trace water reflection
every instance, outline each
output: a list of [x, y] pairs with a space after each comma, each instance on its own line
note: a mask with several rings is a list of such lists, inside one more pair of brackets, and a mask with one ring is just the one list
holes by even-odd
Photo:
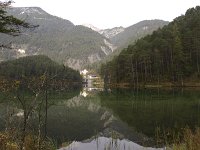
[[97, 138], [88, 140], [81, 142], [75, 142], [77, 141], [72, 142], [69, 146], [62, 148], [58, 149], [61, 150], [164, 150], [164, 148], [158, 148], [144, 147], [133, 142], [128, 140], [122, 139], [124, 140], [110, 138], [104, 137], [99, 137]]
[[[92, 90], [87, 90], [88, 93], [87, 98], [81, 95], [73, 98], [67, 101], [63, 101], [49, 108], [48, 113], [48, 135], [58, 140], [59, 146], [63, 142], [76, 140], [81, 141], [86, 139], [90, 139], [93, 135], [100, 135], [108, 137], [116, 136], [122, 139], [126, 137], [132, 137], [132, 140], [136, 141], [141, 144], [144, 140], [142, 135], [135, 132], [125, 123], [125, 124], [118, 118], [113, 115], [112, 110], [108, 109], [105, 107], [101, 107], [101, 100], [98, 94], [100, 92], [96, 89]], [[99, 89], [100, 91], [103, 89]]]
[[[47, 135], [55, 141], [59, 148], [63, 143], [71, 141], [83, 141], [81, 142], [74, 142], [70, 145], [75, 150], [96, 149], [93, 147], [106, 148], [109, 146], [113, 149], [111, 137], [113, 137], [118, 145], [118, 149], [122, 149], [121, 146], [136, 148], [144, 148], [136, 144], [139, 144], [145, 146], [150, 146], [155, 144], [154, 142], [156, 129], [159, 128], [163, 131], [176, 129], [178, 131], [187, 125], [191, 128], [194, 128], [200, 125], [200, 94], [199, 90], [181, 90], [177, 89], [163, 90], [146, 90], [118, 89], [111, 90], [111, 89], [104, 91], [100, 88], [91, 88], [87, 87], [82, 90], [82, 92], [78, 91], [62, 91], [52, 92], [48, 94], [48, 104], [47, 129]], [[5, 97], [1, 99], [0, 110], [0, 129], [3, 130], [7, 127], [8, 123], [13, 126], [17, 127], [23, 117], [23, 110], [19, 103], [15, 100], [9, 102]], [[35, 109], [32, 113], [28, 121], [29, 130], [37, 131], [38, 123], [38, 109]], [[44, 117], [45, 110], [41, 110], [42, 117]], [[95, 136], [100, 138], [90, 138]], [[98, 147], [95, 143], [99, 143]]]
[[200, 94], [199, 90], [192, 89], [184, 90], [180, 89], [156, 90], [142, 90], [120, 89], [116, 89], [111, 92], [103, 92], [99, 93], [101, 100], [102, 107], [106, 107], [112, 109], [114, 115], [119, 117], [122, 121], [126, 123], [130, 126], [134, 128], [137, 132], [141, 132], [149, 137], [155, 138], [155, 134], [157, 129], [161, 130], [162, 132], [173, 131], [171, 130], [179, 131], [187, 126], [193, 129], [200, 126]]
[[104, 91], [104, 89], [103, 88], [89, 87], [84, 87], [80, 93], [80, 95], [83, 95], [81, 96], [86, 97], [90, 94], [96, 92]]

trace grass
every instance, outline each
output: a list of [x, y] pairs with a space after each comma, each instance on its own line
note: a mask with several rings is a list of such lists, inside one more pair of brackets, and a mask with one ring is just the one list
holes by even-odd
[[[20, 150], [20, 142], [19, 138], [14, 137], [12, 134], [13, 133], [5, 132], [0, 132], [0, 150]], [[38, 147], [38, 138], [36, 136], [29, 134], [27, 134], [25, 138], [24, 149], [25, 150], [36, 150], [40, 149]], [[50, 139], [42, 139], [41, 141], [41, 145], [40, 150], [54, 150], [56, 149], [53, 143]]]
[[188, 128], [186, 128], [185, 130], [184, 128], [183, 140], [180, 142], [176, 142], [178, 143], [173, 144], [173, 150], [200, 150], [200, 128], [197, 128], [194, 132]]
[[159, 147], [164, 143], [165, 146], [166, 144], [167, 150], [200, 150], [200, 129], [199, 127], [194, 130], [194, 131], [187, 127], [183, 129], [182, 132], [163, 132], [161, 135], [159, 127], [156, 131], [156, 136], [157, 144]]
[[[161, 138], [159, 137], [163, 136], [164, 141], [167, 146], [167, 150], [200, 150], [200, 128], [196, 128], [196, 130], [192, 131], [192, 130], [188, 128], [184, 128], [186, 129], [183, 129], [183, 133], [178, 133], [174, 134], [174, 132], [170, 134], [169, 132], [165, 132], [160, 136], [159, 130], [160, 132], [159, 128], [156, 133], [157, 134], [159, 135], [157, 143], [158, 142], [159, 144]], [[0, 150], [19, 150], [19, 139], [15, 138], [13, 138], [12, 134], [7, 132], [0, 132]], [[36, 136], [29, 134], [26, 137], [24, 149], [27, 150], [38, 150], [37, 143], [38, 140]], [[54, 150], [56, 149], [53, 143], [49, 139], [45, 140], [43, 139], [41, 142], [41, 146], [40, 150]], [[169, 135], [172, 136], [172, 140], [169, 140], [168, 137]], [[69, 145], [69, 143], [65, 144], [67, 145], [62, 145], [64, 146]], [[172, 144], [168, 144], [171, 143], [172, 141]]]

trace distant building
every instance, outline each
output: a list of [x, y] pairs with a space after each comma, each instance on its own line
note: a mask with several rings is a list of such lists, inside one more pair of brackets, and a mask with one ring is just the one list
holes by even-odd
[[88, 78], [91, 79], [95, 79], [100, 78], [96, 75], [88, 75]]
[[86, 76], [88, 72], [85, 68], [84, 70], [80, 71], [80, 74], [84, 76]]

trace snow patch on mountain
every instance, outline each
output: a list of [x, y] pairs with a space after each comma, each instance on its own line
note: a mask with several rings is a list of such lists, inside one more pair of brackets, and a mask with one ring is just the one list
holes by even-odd
[[122, 27], [117, 27], [110, 29], [100, 29], [90, 24], [83, 24], [83, 26], [87, 27], [101, 34], [102, 35], [106, 36], [105, 37], [110, 39], [111, 38], [124, 31], [125, 29]]
[[40, 14], [44, 14], [43, 10], [37, 7], [24, 7], [22, 8], [21, 9], [21, 13], [20, 14], [28, 13], [29, 14], [37, 13]]
[[125, 29], [122, 27], [114, 27], [116, 28], [109, 29], [101, 30], [99, 33], [110, 39], [111, 38], [124, 31]]
[[101, 29], [98, 28], [90, 24], [83, 24], [82, 26], [88, 27], [89, 28], [95, 31], [100, 33]]

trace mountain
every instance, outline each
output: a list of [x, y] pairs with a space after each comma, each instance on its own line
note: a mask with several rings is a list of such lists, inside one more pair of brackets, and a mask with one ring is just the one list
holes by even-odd
[[111, 61], [102, 66], [101, 69], [102, 76], [104, 76], [106, 81], [119, 84], [124, 83], [131, 84], [135, 86], [144, 86], [145, 84], [156, 85], [160, 86], [160, 84], [167, 86], [199, 86], [200, 76], [200, 21], [200, 5], [194, 8], [188, 9], [185, 15], [175, 18], [174, 20], [164, 27], [155, 31], [150, 35], [148, 35], [134, 42], [126, 48], [116, 57]]
[[168, 24], [168, 22], [167, 21], [159, 20], [145, 20], [140, 22], [139, 22], [135, 24], [124, 29], [124, 31], [111, 38], [111, 42], [116, 46], [119, 48], [124, 48], [128, 46], [130, 44], [134, 42], [138, 39], [145, 36], [146, 35], [151, 34], [151, 33], [159, 28], [162, 28], [163, 26]]
[[[128, 45], [132, 44], [139, 39], [147, 35], [152, 34], [152, 32], [158, 29], [159, 28], [161, 28], [169, 23], [169, 22], [161, 20], [144, 20], [126, 28], [122, 27], [117, 27], [110, 29], [106, 29], [102, 30], [95, 27], [91, 25], [87, 27], [98, 32], [110, 40], [110, 43], [112, 43], [112, 47], [113, 51], [111, 54], [106, 57], [102, 59], [100, 63], [109, 61], [115, 56], [119, 55], [119, 54], [124, 48], [128, 47]], [[94, 68], [98, 68], [99, 65], [96, 62], [92, 67], [97, 66]]]
[[100, 33], [101, 29], [100, 29], [96, 27], [91, 24], [85, 24], [81, 25], [84, 26], [93, 30]]
[[98, 32], [108, 38], [112, 44], [113, 52], [111, 53], [100, 61], [91, 65], [91, 68], [93, 68], [97, 70], [100, 68], [101, 64], [111, 61], [115, 56], [118, 56], [123, 49], [128, 47], [131, 44], [135, 44], [133, 43], [142, 37], [143, 37], [150, 34], [159, 28], [161, 28], [169, 23], [169, 22], [161, 20], [145, 20], [140, 22], [126, 28], [120, 27], [116, 27], [112, 29], [98, 30]]
[[122, 27], [115, 27], [111, 29], [100, 29], [90, 24], [83, 24], [83, 26], [87, 27], [101, 34], [107, 38], [109, 39], [124, 31], [124, 28]]
[[103, 35], [109, 39], [110, 39], [114, 37], [125, 30], [123, 27], [114, 27], [116, 28], [108, 29], [100, 30], [99, 33]]
[[13, 37], [0, 33], [0, 40], [6, 44], [12, 42], [12, 50], [1, 49], [2, 54], [0, 57], [1, 61], [20, 57], [21, 56], [34, 55], [41, 54], [46, 55], [58, 62], [69, 66], [76, 69], [80, 69], [84, 66], [102, 59], [113, 51], [110, 46], [111, 45], [105, 37], [98, 33], [90, 29], [83, 26], [76, 26], [71, 22], [49, 14], [44, 11], [40, 8], [34, 7], [24, 7], [22, 8], [11, 8], [7, 9], [8, 14], [10, 14], [18, 18], [30, 23], [34, 25], [39, 25], [38, 28], [26, 30], [22, 29], [22, 35], [17, 37]]
[[116, 27], [111, 29], [99, 29], [91, 25], [77, 26], [68, 20], [63, 19], [49, 14], [40, 8], [36, 7], [18, 7], [16, 8], [8, 8], [7, 10], [8, 14], [12, 15], [29, 23], [35, 25], [39, 25], [39, 27], [32, 29], [22, 29], [22, 35], [15, 37], [11, 36], [0, 33], [0, 41], [5, 45], [10, 45], [13, 49], [6, 49], [4, 48], [0, 49], [0, 61], [8, 60], [30, 55], [46, 55], [56, 62], [60, 63], [79, 70], [89, 66], [100, 61], [104, 61], [109, 56], [116, 55], [120, 52], [122, 48], [127, 47], [129, 43], [136, 40], [141, 37], [151, 33], [158, 28], [168, 23], [167, 22], [159, 20], [144, 21], [134, 25], [127, 28], [120, 27]]
[[120, 47], [121, 49], [126, 47], [130, 44], [134, 42], [140, 38], [152, 33], [154, 31], [158, 29], [159, 28], [161, 28], [169, 23], [168, 21], [158, 20], [154, 19], [156, 20], [145, 20], [137, 23], [133, 25], [126, 28], [122, 27], [115, 27], [111, 29], [100, 29], [90, 24], [84, 24], [83, 26], [87, 27], [101, 34], [110, 40], [113, 45], [119, 49]]

